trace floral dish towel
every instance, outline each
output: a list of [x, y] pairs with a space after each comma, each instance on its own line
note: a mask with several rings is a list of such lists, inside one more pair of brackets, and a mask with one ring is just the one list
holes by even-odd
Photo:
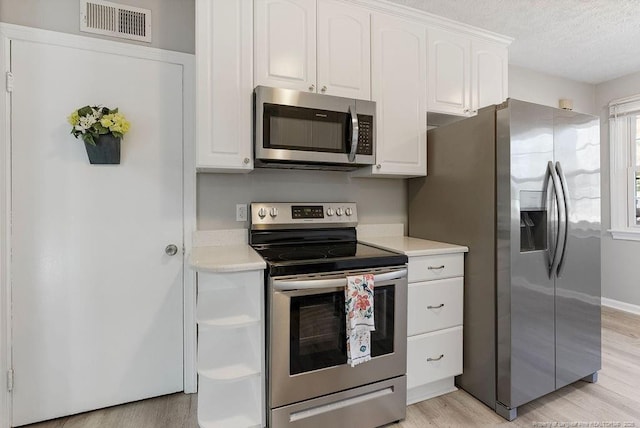
[[345, 289], [345, 302], [347, 346], [347, 351], [348, 363], [353, 367], [371, 359], [371, 336], [370, 332], [375, 330], [373, 306], [374, 304], [374, 275], [370, 274], [363, 274], [365, 275], [347, 276], [347, 285]]

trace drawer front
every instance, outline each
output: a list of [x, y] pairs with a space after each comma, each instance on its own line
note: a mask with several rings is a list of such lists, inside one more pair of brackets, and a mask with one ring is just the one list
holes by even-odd
[[408, 337], [407, 352], [407, 387], [411, 388], [423, 385], [448, 377], [462, 374], [462, 348], [463, 332], [462, 325], [448, 329], [416, 336]]
[[456, 277], [447, 279], [410, 284], [408, 291], [408, 323], [407, 332], [408, 336], [430, 332], [463, 324], [463, 277]]
[[456, 253], [454, 254], [448, 254], [428, 256], [418, 256], [409, 258], [408, 279], [408, 283], [461, 276], [464, 274], [464, 253]]

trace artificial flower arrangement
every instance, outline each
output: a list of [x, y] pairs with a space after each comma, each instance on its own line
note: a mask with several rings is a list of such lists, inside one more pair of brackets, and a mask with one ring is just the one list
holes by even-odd
[[119, 139], [121, 139], [129, 130], [130, 124], [126, 119], [124, 115], [118, 112], [118, 108], [110, 109], [106, 107], [96, 106], [85, 106], [74, 111], [68, 118], [68, 122], [72, 125], [71, 135], [72, 133], [76, 138], [81, 137], [85, 143], [96, 146], [96, 141], [100, 135], [110, 134]]

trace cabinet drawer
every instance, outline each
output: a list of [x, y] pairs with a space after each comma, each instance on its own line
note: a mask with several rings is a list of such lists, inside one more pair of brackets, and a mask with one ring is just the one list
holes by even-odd
[[448, 329], [407, 338], [407, 387], [411, 388], [429, 383], [448, 377], [462, 374], [462, 348], [463, 332], [462, 325]]
[[463, 277], [446, 279], [410, 284], [408, 290], [408, 320], [407, 335], [411, 336], [460, 325], [463, 323]]
[[418, 256], [409, 258], [408, 283], [437, 279], [454, 277], [459, 276], [463, 276], [464, 270], [464, 257], [463, 253], [456, 253], [452, 254], [448, 254], [428, 256]]

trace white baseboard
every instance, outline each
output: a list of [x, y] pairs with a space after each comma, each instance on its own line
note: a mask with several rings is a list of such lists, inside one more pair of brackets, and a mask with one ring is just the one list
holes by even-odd
[[407, 405], [409, 405], [441, 395], [452, 392], [457, 390], [454, 384], [454, 377], [450, 377], [427, 384], [408, 389], [407, 394]]
[[601, 300], [601, 305], [624, 311], [640, 315], [640, 305], [636, 305], [616, 300], [602, 297]]

